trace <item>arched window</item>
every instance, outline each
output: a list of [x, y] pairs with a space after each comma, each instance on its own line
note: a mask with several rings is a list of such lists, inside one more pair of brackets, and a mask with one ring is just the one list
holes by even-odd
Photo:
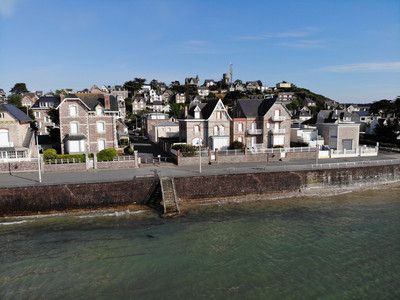
[[238, 123], [237, 126], [238, 132], [243, 132], [243, 123]]
[[194, 127], [194, 131], [195, 133], [199, 133], [200, 131], [200, 126], [199, 125], [195, 125]]

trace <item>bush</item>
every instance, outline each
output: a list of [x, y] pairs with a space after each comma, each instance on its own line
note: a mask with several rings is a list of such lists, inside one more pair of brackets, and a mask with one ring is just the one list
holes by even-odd
[[49, 148], [51, 149], [47, 149], [43, 152], [43, 156], [45, 160], [54, 159], [56, 159], [58, 155], [57, 156], [57, 151], [55, 149]]
[[49, 148], [51, 149], [46, 149], [43, 153], [43, 157], [45, 161], [54, 161], [58, 159], [69, 160], [72, 162], [72, 160], [75, 160], [75, 162], [84, 162], [86, 161], [85, 156], [85, 154], [57, 154], [57, 152], [55, 149]]
[[172, 146], [172, 149], [176, 150], [181, 152], [182, 156], [186, 157], [190, 157], [195, 156], [197, 148], [197, 147], [187, 144], [180, 144]]
[[104, 149], [97, 153], [97, 159], [99, 162], [104, 161], [112, 161], [117, 155], [117, 151], [113, 148], [106, 148], [108, 149]]
[[134, 153], [134, 149], [130, 146], [128, 146], [124, 148], [124, 154], [129, 155], [133, 155]]
[[229, 149], [233, 150], [238, 149], [242, 150], [246, 147], [245, 146], [242, 142], [236, 141], [235, 141], [231, 143], [229, 147]]

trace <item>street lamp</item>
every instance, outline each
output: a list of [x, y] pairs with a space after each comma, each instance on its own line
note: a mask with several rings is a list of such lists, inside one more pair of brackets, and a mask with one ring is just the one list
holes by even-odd
[[36, 146], [37, 155], [38, 173], [39, 183], [42, 183], [41, 168], [40, 152], [39, 150], [38, 133], [38, 124], [39, 123], [35, 122], [35, 126], [34, 130]]

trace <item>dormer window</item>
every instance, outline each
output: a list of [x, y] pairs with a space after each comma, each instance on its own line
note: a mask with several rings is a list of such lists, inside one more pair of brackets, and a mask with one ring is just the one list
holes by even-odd
[[102, 107], [98, 106], [96, 108], [96, 113], [98, 116], [102, 116], [104, 113], [104, 111]]

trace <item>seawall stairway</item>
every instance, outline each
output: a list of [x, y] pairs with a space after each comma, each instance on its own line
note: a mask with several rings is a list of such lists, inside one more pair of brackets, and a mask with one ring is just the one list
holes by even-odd
[[174, 217], [180, 215], [180, 210], [178, 202], [178, 197], [177, 197], [175, 188], [174, 179], [169, 177], [161, 177], [160, 180], [161, 192], [162, 196], [163, 214], [164, 217]]

